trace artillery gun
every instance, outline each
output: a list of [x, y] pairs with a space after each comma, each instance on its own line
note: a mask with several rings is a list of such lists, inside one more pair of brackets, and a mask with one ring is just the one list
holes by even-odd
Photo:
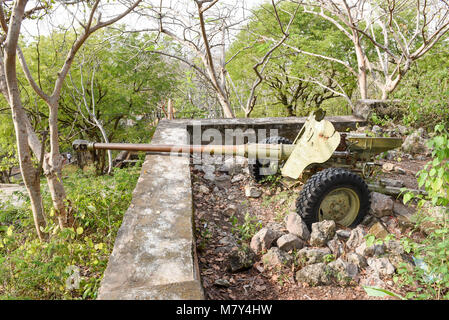
[[84, 140], [77, 140], [73, 142], [74, 151], [101, 150], [114, 150], [143, 151], [149, 153], [191, 154], [197, 153], [242, 156], [255, 160], [249, 166], [251, 175], [259, 183], [264, 176], [275, 173], [280, 169], [281, 174], [288, 179], [305, 182], [300, 192], [296, 202], [297, 212], [310, 229], [312, 223], [325, 220], [334, 220], [337, 224], [347, 227], [353, 227], [360, 223], [369, 210], [371, 198], [368, 186], [364, 180], [372, 174], [375, 165], [372, 161], [375, 155], [401, 146], [402, 138], [374, 137], [368, 137], [364, 135], [341, 133], [336, 131], [332, 123], [324, 118], [324, 112], [320, 110], [311, 113], [293, 143], [284, 137], [271, 137], [259, 144], [229, 145], [166, 145], [88, 142]]

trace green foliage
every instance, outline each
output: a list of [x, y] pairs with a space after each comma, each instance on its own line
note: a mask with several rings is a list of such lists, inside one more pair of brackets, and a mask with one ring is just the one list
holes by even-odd
[[7, 114], [0, 114], [0, 183], [7, 183], [9, 179], [9, 171], [14, 167], [18, 167], [18, 160], [16, 156], [15, 133], [10, 114], [6, 113]]
[[[304, 79], [316, 79], [338, 90], [330, 80], [329, 76], [337, 80], [351, 97], [356, 87], [356, 83], [346, 68], [339, 64], [308, 55], [300, 54], [282, 45], [276, 50], [264, 72], [265, 81], [258, 89], [258, 97], [257, 104], [252, 114], [253, 117], [274, 116], [301, 116], [306, 115], [313, 109], [320, 106], [328, 110], [330, 114], [346, 114], [352, 112], [343, 98], [334, 95], [329, 91], [310, 81], [304, 81]], [[235, 85], [235, 90], [243, 97], [249, 91], [256, 76], [253, 70], [255, 63], [263, 57], [274, 42], [268, 39], [261, 38], [257, 35], [278, 40], [282, 35], [271, 5], [266, 4], [259, 7], [254, 13], [248, 24], [248, 28], [251, 32], [244, 31], [240, 32], [227, 53], [228, 59], [234, 57], [228, 66], [228, 71]], [[357, 63], [352, 55], [348, 56], [348, 52], [352, 52], [351, 45], [342, 33], [331, 23], [323, 19], [318, 19], [313, 15], [305, 13], [300, 9], [291, 27], [286, 44], [307, 51], [332, 56], [338, 59], [348, 60], [352, 64]], [[296, 5], [291, 3], [284, 3], [279, 11], [279, 17], [285, 26], [289, 21], [290, 17], [284, 10], [293, 12]], [[237, 97], [233, 96], [235, 105]]]
[[[49, 237], [48, 241], [42, 242], [37, 239], [28, 200], [22, 208], [10, 208], [0, 207], [1, 226], [0, 231], [0, 299], [95, 299], [99, 285], [114, 243], [115, 237], [122, 220], [123, 215], [129, 205], [134, 187], [140, 171], [138, 167], [128, 169], [116, 169], [113, 176], [93, 177], [79, 170], [70, 173], [64, 172], [68, 176], [65, 180], [70, 206], [75, 216], [75, 227], [59, 230], [51, 205], [51, 201], [48, 192], [44, 192], [44, 203], [46, 212], [50, 212], [47, 226], [44, 231]], [[79, 288], [69, 289], [66, 285], [67, 280], [72, 273], [70, 271], [74, 266], [79, 270], [80, 278]]]
[[230, 221], [232, 225], [231, 231], [240, 238], [243, 242], [250, 240], [262, 227], [262, 223], [254, 216], [252, 216], [248, 213], [246, 213], [242, 223], [240, 223], [238, 218], [234, 215], [230, 217]]
[[369, 296], [376, 297], [386, 297], [390, 296], [398, 298], [401, 300], [406, 300], [406, 298], [405, 298], [400, 295], [388, 290], [376, 287], [364, 286], [363, 287], [365, 291]]
[[421, 127], [431, 130], [439, 123], [449, 125], [449, 102], [447, 98], [449, 94], [449, 54], [447, 41], [441, 41], [438, 45], [423, 58], [416, 63], [403, 80], [394, 95], [394, 98], [401, 100], [400, 110], [403, 115], [403, 124], [418, 128]]
[[407, 203], [413, 199], [418, 199], [418, 206], [422, 212], [427, 204], [441, 207], [433, 207], [441, 209], [439, 215], [421, 214], [417, 222], [417, 226], [427, 226], [428, 234], [426, 238], [419, 242], [409, 238], [401, 239], [405, 250], [414, 256], [416, 267], [411, 271], [403, 265], [398, 271], [402, 284], [417, 288], [407, 293], [407, 298], [422, 299], [449, 299], [449, 223], [447, 207], [449, 203], [449, 134], [443, 125], [436, 125], [435, 130], [436, 135], [429, 141], [428, 147], [433, 148], [432, 154], [434, 158], [417, 174], [419, 186], [424, 186], [428, 194], [426, 197], [408, 192], [404, 195], [403, 202]]

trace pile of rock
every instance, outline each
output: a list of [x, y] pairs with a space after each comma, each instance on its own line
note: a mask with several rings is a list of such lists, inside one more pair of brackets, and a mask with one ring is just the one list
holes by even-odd
[[281, 268], [285, 266], [290, 267], [294, 264], [298, 269], [296, 273], [296, 280], [300, 283], [306, 283], [310, 285], [328, 285], [334, 283], [346, 284], [350, 282], [373, 286], [385, 287], [385, 281], [391, 282], [391, 277], [401, 262], [413, 267], [411, 260], [405, 254], [399, 242], [394, 239], [385, 244], [373, 244], [368, 246], [366, 239], [367, 232], [362, 225], [352, 230], [337, 229], [334, 221], [325, 221], [313, 223], [311, 233], [301, 218], [296, 212], [292, 212], [284, 220], [285, 226], [274, 223], [260, 230], [251, 240], [250, 249], [256, 254], [261, 256], [261, 260], [265, 269]]

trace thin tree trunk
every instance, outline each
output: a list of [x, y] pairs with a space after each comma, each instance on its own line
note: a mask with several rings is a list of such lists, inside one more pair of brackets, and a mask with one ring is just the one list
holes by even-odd
[[4, 58], [5, 77], [8, 90], [9, 103], [11, 108], [13, 121], [15, 129], [18, 155], [20, 163], [20, 168], [25, 185], [30, 197], [31, 204], [35, 226], [39, 239], [43, 240], [45, 235], [40, 228], [45, 228], [46, 223], [43, 211], [42, 198], [40, 191], [40, 172], [33, 166], [31, 153], [28, 145], [27, 118], [21, 100], [16, 71], [16, 53], [21, 24], [27, 0], [19, 0], [14, 3], [14, 8], [10, 24], [5, 47]]
[[62, 182], [62, 170], [63, 158], [60, 154], [58, 136], [59, 138], [58, 127], [58, 111], [59, 105], [57, 100], [50, 100], [48, 104], [50, 112], [49, 117], [50, 143], [50, 152], [47, 156], [47, 163], [48, 167], [45, 172], [54, 208], [57, 215], [60, 228], [62, 229], [73, 224], [73, 217], [68, 214], [66, 203], [66, 194], [64, 186]]

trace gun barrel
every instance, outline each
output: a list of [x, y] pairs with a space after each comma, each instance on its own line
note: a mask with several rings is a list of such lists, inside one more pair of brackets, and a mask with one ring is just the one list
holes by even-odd
[[90, 142], [82, 140], [78, 140], [73, 143], [74, 150], [115, 150], [138, 151], [154, 153], [192, 154], [204, 153], [208, 154], [241, 156], [250, 158], [283, 160], [289, 157], [293, 148], [292, 145], [257, 144], [233, 145], [166, 145], [144, 144], [114, 143], [102, 143]]

